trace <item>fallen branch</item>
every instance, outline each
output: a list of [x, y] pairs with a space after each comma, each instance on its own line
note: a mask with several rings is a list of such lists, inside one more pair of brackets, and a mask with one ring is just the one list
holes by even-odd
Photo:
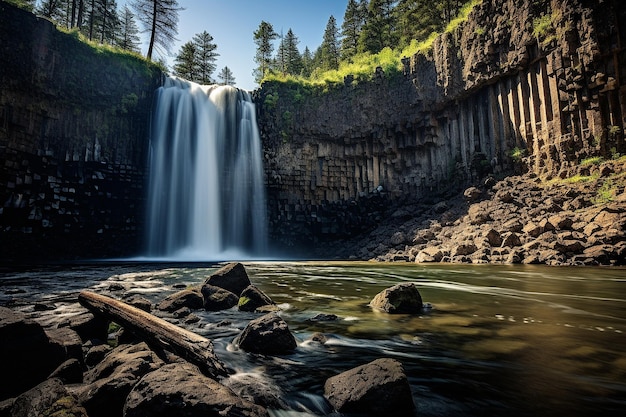
[[200, 368], [203, 373], [214, 378], [227, 375], [227, 371], [214, 352], [212, 342], [208, 339], [168, 322], [153, 315], [123, 302], [106, 296], [83, 290], [78, 297], [80, 304], [92, 312], [114, 322], [131, 331], [149, 344], [153, 344], [177, 355]]

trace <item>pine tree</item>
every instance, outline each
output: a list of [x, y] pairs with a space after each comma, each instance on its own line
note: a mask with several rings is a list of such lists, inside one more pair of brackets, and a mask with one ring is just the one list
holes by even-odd
[[358, 50], [359, 37], [365, 21], [365, 16], [363, 13], [361, 4], [365, 2], [365, 0], [360, 4], [355, 0], [349, 0], [344, 16], [341, 31], [342, 38], [341, 45], [341, 58], [345, 60], [350, 58], [356, 54]]
[[379, 53], [385, 47], [393, 47], [397, 46], [396, 17], [394, 13], [395, 0], [370, 0], [368, 7], [368, 12], [365, 24], [364, 24], [359, 37], [359, 52]]
[[193, 81], [206, 85], [213, 83], [212, 75], [216, 68], [216, 64], [215, 63], [219, 54], [215, 52], [217, 45], [213, 41], [213, 37], [206, 31], [203, 32], [193, 37], [193, 43], [195, 47], [195, 61], [197, 72], [196, 78]]
[[287, 73], [287, 53], [285, 43], [285, 39], [281, 30], [281, 34], [277, 36], [280, 40], [276, 55], [273, 60], [272, 67], [273, 70], [280, 73], [284, 75]]
[[301, 76], [306, 77], [310, 77], [313, 70], [313, 56], [311, 52], [307, 46], [303, 52], [301, 59], [302, 63], [302, 69], [300, 73]]
[[293, 75], [298, 75], [301, 73], [303, 64], [302, 63], [302, 58], [298, 49], [299, 41], [290, 27], [284, 40], [286, 60], [287, 64], [287, 73]]
[[144, 27], [145, 32], [150, 33], [150, 37], [147, 55], [147, 59], [152, 59], [153, 51], [162, 49], [165, 52], [169, 52], [177, 34], [178, 14], [183, 8], [179, 7], [177, 0], [134, 0], [131, 6], [135, 11], [138, 19]]
[[258, 66], [253, 73], [257, 82], [260, 83], [270, 69], [272, 62], [272, 54], [274, 49], [272, 41], [278, 37], [271, 24], [267, 22], [262, 21], [257, 30], [253, 34], [254, 41], [257, 46], [256, 54], [254, 59]]
[[35, 8], [36, 14], [43, 16], [56, 22], [62, 24], [66, 19], [66, 11], [61, 0], [42, 0], [38, 7]]
[[324, 70], [331, 70], [338, 69], [339, 65], [339, 52], [340, 48], [339, 31], [334, 16], [331, 15], [327, 23], [323, 38], [323, 42], [320, 46], [320, 50], [321, 68]]
[[116, 45], [122, 49], [139, 53], [140, 51], [140, 45], [139, 30], [135, 21], [132, 11], [125, 5], [122, 11], [120, 20], [119, 33], [116, 39]]
[[197, 76], [196, 46], [194, 42], [190, 41], [184, 44], [183, 44], [178, 55], [174, 58], [173, 75], [191, 81], [195, 81]]
[[234, 85], [236, 84], [235, 79], [232, 72], [228, 66], [224, 66], [218, 75], [218, 79], [220, 80], [220, 84], [225, 85]]

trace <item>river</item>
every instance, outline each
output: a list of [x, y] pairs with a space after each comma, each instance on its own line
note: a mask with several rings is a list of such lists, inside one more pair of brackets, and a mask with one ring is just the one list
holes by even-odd
[[[626, 409], [626, 269], [529, 266], [384, 264], [362, 262], [340, 263], [302, 262], [245, 262], [250, 280], [281, 306], [281, 314], [300, 343], [293, 354], [271, 357], [248, 354], [230, 344], [248, 321], [259, 315], [231, 310], [220, 312], [194, 312], [202, 319], [188, 328], [213, 340], [218, 357], [239, 375], [256, 379], [277, 392], [294, 411], [272, 411], [272, 416], [315, 416], [333, 414], [322, 395], [324, 381], [330, 376], [381, 357], [395, 358], [403, 364], [416, 404], [415, 416], [620, 416]], [[9, 303], [28, 313], [36, 301], [57, 305], [55, 310], [43, 314], [42, 321], [54, 322], [77, 311], [76, 293], [84, 288], [120, 297], [113, 284], [157, 302], [181, 287], [202, 283], [221, 264], [99, 264], [69, 265], [0, 272], [0, 306]], [[372, 311], [366, 304], [380, 291], [399, 282], [417, 282], [424, 302], [432, 306], [420, 315], [388, 315]], [[310, 320], [318, 313], [337, 315], [337, 321]], [[310, 341], [316, 331], [326, 334], [326, 344]]]

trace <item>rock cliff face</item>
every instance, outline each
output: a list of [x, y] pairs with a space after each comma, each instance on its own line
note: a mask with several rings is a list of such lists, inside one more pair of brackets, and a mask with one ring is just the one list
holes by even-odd
[[458, 28], [437, 38], [430, 52], [409, 57], [403, 76], [378, 77], [371, 83], [345, 86], [321, 95], [294, 85], [267, 83], [256, 93], [265, 150], [271, 226], [274, 240], [286, 245], [309, 244], [329, 239], [340, 239], [374, 226], [391, 212], [386, 210], [404, 202], [444, 198], [489, 174], [501, 175], [525, 168], [539, 176], [567, 176], [574, 173], [581, 159], [592, 156], [610, 157], [626, 151], [623, 135], [625, 109], [624, 54], [621, 44], [625, 30], [626, 6], [620, 1], [546, 0], [484, 0]]
[[57, 31], [50, 22], [1, 2], [0, 9], [0, 103], [0, 259], [44, 260], [56, 258], [130, 255], [137, 250], [143, 214], [143, 190], [146, 167], [147, 137], [152, 96], [160, 81], [160, 71], [135, 57], [121, 57], [94, 50], [71, 35]]

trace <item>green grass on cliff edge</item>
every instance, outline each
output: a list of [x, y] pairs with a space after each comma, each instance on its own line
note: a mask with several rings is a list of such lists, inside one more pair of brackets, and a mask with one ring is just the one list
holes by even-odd
[[[370, 81], [373, 79], [377, 67], [381, 67], [387, 77], [402, 72], [401, 58], [410, 57], [417, 54], [426, 54], [431, 50], [435, 39], [442, 34], [434, 31], [429, 37], [421, 41], [413, 40], [408, 47], [394, 49], [387, 47], [376, 54], [362, 53], [355, 56], [349, 61], [342, 61], [337, 70], [320, 71], [316, 70], [309, 78], [305, 77], [275, 73], [268, 74], [261, 82], [269, 81], [288, 82], [310, 87], [329, 87], [343, 84], [345, 76], [353, 75], [355, 83]], [[453, 32], [460, 24], [466, 20], [474, 7], [480, 4], [483, 0], [471, 0], [462, 8], [456, 18], [449, 22], [443, 33]]]

